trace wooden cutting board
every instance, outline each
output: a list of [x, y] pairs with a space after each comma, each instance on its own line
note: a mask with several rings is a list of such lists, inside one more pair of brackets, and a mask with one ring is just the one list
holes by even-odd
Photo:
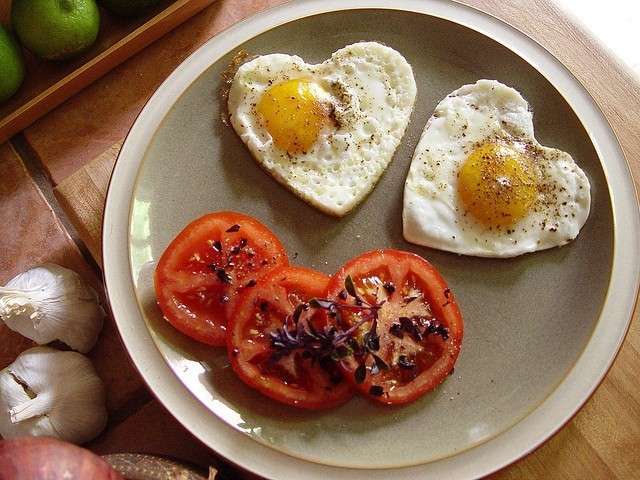
[[[640, 332], [636, 314], [624, 345], [610, 373], [592, 398], [577, 416], [559, 433], [537, 451], [492, 477], [502, 479], [541, 478], [636, 478], [640, 471], [640, 387], [635, 374], [640, 366]], [[640, 144], [637, 133], [640, 129], [640, 85], [634, 76], [581, 28], [568, 18], [549, 0], [519, 1], [464, 0], [463, 3], [476, 7], [498, 17], [532, 37], [562, 61], [585, 86], [603, 111], [618, 137], [631, 167], [637, 186], [640, 176]], [[108, 181], [123, 139], [120, 139], [101, 154], [57, 185], [55, 194], [97, 262], [101, 263], [101, 247], [100, 242], [102, 215]], [[256, 9], [264, 7], [265, 1], [254, 1]], [[282, 3], [276, 0], [270, 4]]]

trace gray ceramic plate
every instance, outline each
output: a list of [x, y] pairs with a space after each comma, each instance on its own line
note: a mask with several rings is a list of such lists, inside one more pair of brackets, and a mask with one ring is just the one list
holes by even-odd
[[[628, 326], [638, 281], [638, 214], [630, 173], [611, 130], [581, 85], [549, 54], [525, 36], [493, 18], [466, 7], [443, 1], [398, 1], [393, 9], [382, 10], [385, 1], [323, 1], [309, 0], [271, 10], [233, 27], [204, 45], [171, 75], [145, 107], [124, 144], [109, 190], [104, 227], [104, 269], [111, 306], [127, 348], [151, 389], [177, 418], [199, 438], [226, 457], [259, 474], [274, 477], [316, 478], [320, 473], [335, 478], [358, 478], [366, 467], [368, 477], [386, 477], [392, 469], [396, 478], [447, 472], [448, 478], [463, 478], [491, 472], [535, 447], [564, 423], [588, 397], [609, 367]], [[358, 397], [342, 407], [323, 413], [302, 412], [274, 403], [244, 386], [232, 373], [224, 351], [205, 347], [177, 333], [163, 321], [155, 303], [151, 278], [156, 260], [173, 237], [190, 221], [208, 211], [234, 209], [257, 217], [277, 233], [298, 263], [330, 273], [351, 256], [376, 247], [394, 247], [418, 252], [438, 267], [456, 293], [465, 318], [465, 340], [455, 372], [439, 389], [405, 408], [382, 408]], [[457, 256], [404, 243], [401, 222], [403, 184], [415, 144], [436, 103], [453, 89], [481, 78], [496, 79], [518, 89], [533, 106], [536, 135], [540, 143], [570, 152], [591, 179], [593, 212], [577, 240], [568, 246], [504, 261]], [[360, 207], [343, 219], [327, 217], [293, 196], [259, 169], [235, 133], [220, 123], [219, 77], [239, 48], [255, 54], [278, 52], [296, 54], [311, 62], [321, 62], [339, 47], [360, 40], [376, 40], [397, 49], [412, 64], [418, 87], [416, 107], [403, 142], [378, 186]], [[624, 231], [614, 219], [625, 218]]]

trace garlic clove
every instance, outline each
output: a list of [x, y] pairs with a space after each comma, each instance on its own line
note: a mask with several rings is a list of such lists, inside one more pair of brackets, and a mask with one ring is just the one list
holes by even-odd
[[10, 438], [30, 435], [39, 436], [53, 436], [55, 431], [53, 426], [48, 417], [42, 416], [30, 418], [18, 423], [14, 423], [11, 418], [10, 409], [15, 405], [20, 405], [32, 399], [21, 384], [22, 380], [17, 378], [8, 371], [4, 370], [0, 374], [0, 435], [4, 438]]
[[21, 435], [49, 435], [76, 443], [83, 443], [92, 439], [105, 427], [107, 419], [104, 386], [87, 358], [76, 352], [62, 352], [46, 347], [35, 347], [22, 353], [15, 362], [0, 372], [0, 434], [6, 438]]
[[59, 340], [76, 350], [85, 353], [93, 347], [102, 328], [105, 311], [99, 304], [97, 293], [73, 271], [53, 264], [45, 264], [17, 275], [4, 287], [0, 287], [0, 319], [11, 329], [40, 344], [44, 344]]

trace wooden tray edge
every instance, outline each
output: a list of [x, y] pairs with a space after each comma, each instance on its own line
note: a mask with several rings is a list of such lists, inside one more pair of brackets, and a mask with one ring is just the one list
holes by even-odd
[[0, 120], [0, 143], [5, 141], [59, 105], [70, 97], [90, 84], [132, 56], [212, 3], [215, 0], [178, 0], [110, 47], [33, 98], [19, 108]]

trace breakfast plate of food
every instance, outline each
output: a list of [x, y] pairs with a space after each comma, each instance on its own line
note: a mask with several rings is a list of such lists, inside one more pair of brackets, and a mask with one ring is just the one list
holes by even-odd
[[201, 47], [164, 82], [139, 115], [123, 146], [109, 186], [103, 230], [104, 272], [110, 305], [128, 352], [153, 393], [182, 424], [207, 445], [241, 467], [268, 478], [337, 478], [428, 478], [472, 478], [493, 472], [539, 446], [575, 414], [606, 374], [628, 328], [638, 288], [638, 208], [630, 173], [614, 134], [588, 93], [554, 57], [519, 31], [477, 10], [442, 0], [370, 1], [304, 0], [271, 9], [230, 28]]

